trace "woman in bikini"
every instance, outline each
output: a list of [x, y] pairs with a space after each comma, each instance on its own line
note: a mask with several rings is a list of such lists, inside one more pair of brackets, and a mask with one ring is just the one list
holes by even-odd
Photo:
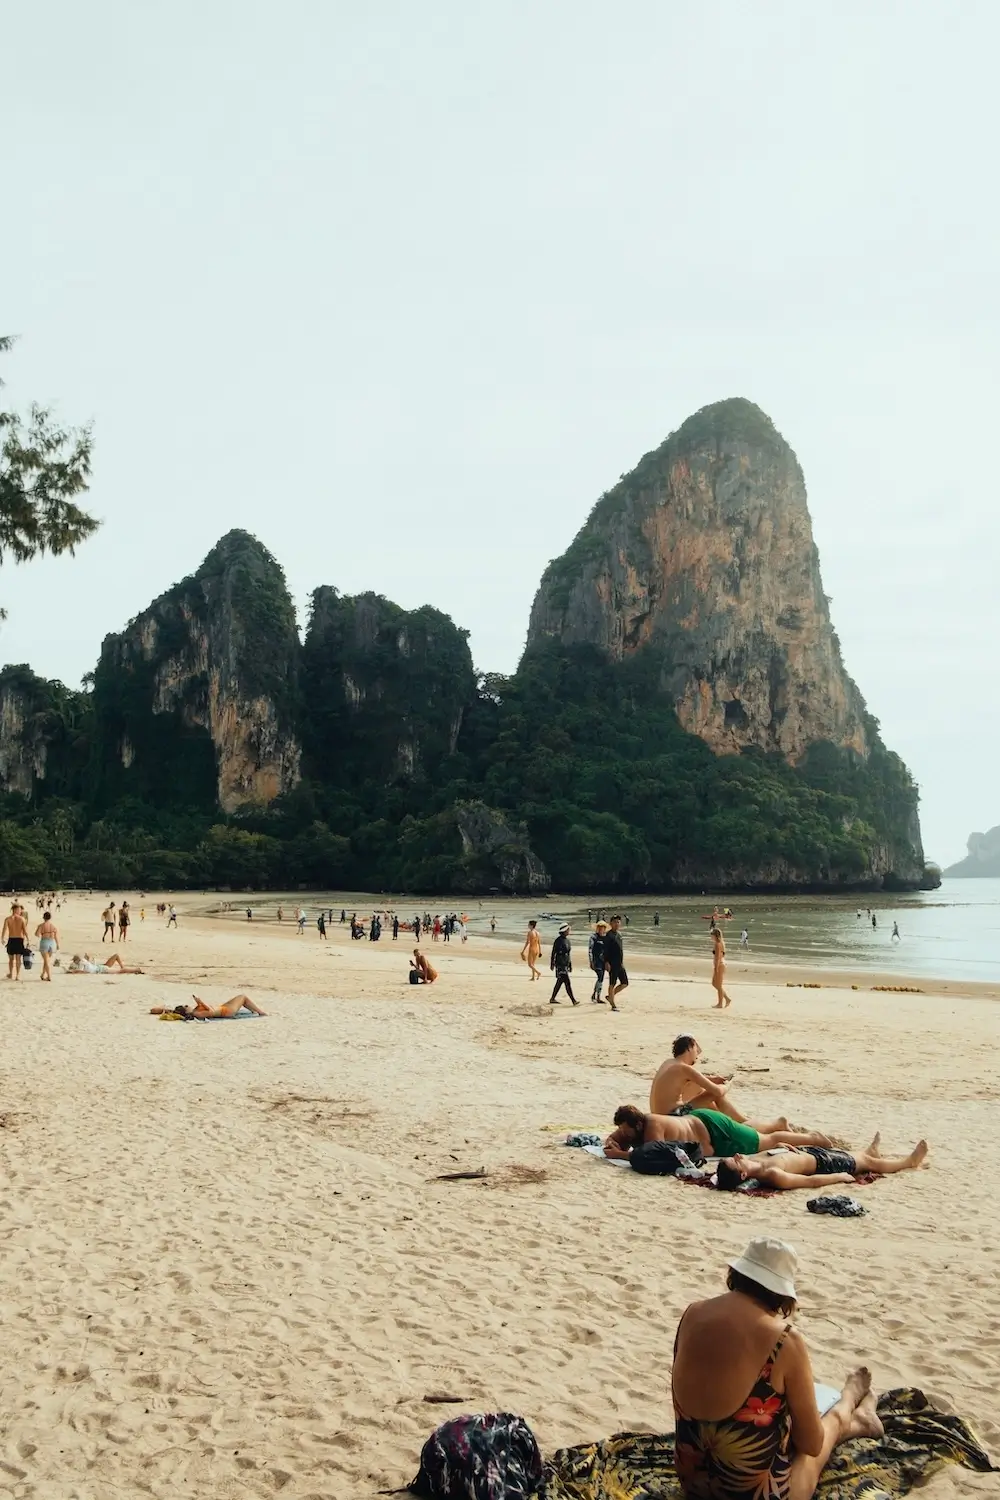
[[265, 1012], [246, 995], [240, 994], [217, 1007], [209, 1007], [196, 995], [191, 996], [196, 1003], [193, 1008], [153, 1006], [149, 1014], [160, 1015], [174, 1010], [178, 1013], [188, 1013], [192, 1018], [205, 1020], [210, 1019], [234, 1018], [243, 1010], [257, 1016], [266, 1016]]
[[678, 1479], [687, 1500], [809, 1500], [834, 1447], [851, 1437], [882, 1435], [869, 1369], [861, 1366], [846, 1379], [840, 1399], [822, 1417], [818, 1409], [808, 1349], [791, 1322], [796, 1306], [795, 1274], [798, 1260], [792, 1247], [776, 1239], [755, 1239], [730, 1266], [726, 1294], [690, 1305], [681, 1318], [675, 1339], [672, 1390], [675, 1415], [675, 1457]]
[[721, 928], [717, 927], [712, 929], [713, 957], [712, 985], [717, 994], [717, 1004], [715, 1008], [729, 1007], [731, 1000], [724, 988], [725, 974], [725, 944]]
[[44, 910], [43, 919], [36, 929], [35, 935], [39, 942], [39, 951], [42, 958], [42, 970], [40, 980], [51, 982], [51, 961], [59, 946], [59, 936], [57, 927], [52, 920], [50, 910]]

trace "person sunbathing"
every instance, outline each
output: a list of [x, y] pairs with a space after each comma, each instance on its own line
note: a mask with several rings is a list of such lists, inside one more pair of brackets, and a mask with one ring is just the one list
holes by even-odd
[[672, 1056], [660, 1066], [650, 1087], [649, 1110], [655, 1114], [687, 1116], [696, 1108], [713, 1109], [742, 1124], [748, 1124], [765, 1134], [788, 1129], [788, 1119], [782, 1116], [771, 1122], [750, 1121], [729, 1100], [724, 1086], [731, 1080], [723, 1076], [702, 1074], [695, 1066], [702, 1054], [702, 1047], [692, 1035], [682, 1035], [676, 1038], [672, 1046]]
[[713, 1110], [698, 1109], [683, 1117], [669, 1116], [643, 1112], [633, 1105], [623, 1105], [617, 1110], [614, 1117], [615, 1129], [604, 1143], [604, 1154], [611, 1159], [627, 1160], [635, 1147], [655, 1141], [695, 1142], [700, 1146], [705, 1157], [735, 1156], [739, 1151], [748, 1156], [782, 1145], [831, 1147], [832, 1141], [822, 1133], [785, 1130], [762, 1132]]
[[240, 994], [216, 1007], [207, 1006], [196, 994], [192, 996], [195, 1002], [194, 1007], [178, 1006], [173, 1007], [155, 1006], [151, 1008], [150, 1013], [156, 1015], [174, 1013], [198, 1020], [235, 1018], [242, 1010], [252, 1015], [263, 1016], [267, 1014], [246, 995]]
[[906, 1157], [882, 1157], [880, 1149], [881, 1135], [877, 1133], [867, 1150], [852, 1154], [842, 1150], [817, 1148], [799, 1152], [764, 1157], [738, 1154], [719, 1160], [716, 1179], [719, 1190], [734, 1191], [744, 1182], [751, 1179], [769, 1188], [783, 1191], [804, 1188], [814, 1188], [851, 1184], [858, 1175], [865, 1173], [885, 1175], [918, 1168], [927, 1156], [929, 1148], [926, 1140], [921, 1140]]
[[684, 1500], [723, 1496], [730, 1500], [810, 1500], [834, 1447], [850, 1438], [882, 1436], [870, 1370], [861, 1365], [848, 1376], [839, 1399], [824, 1415], [820, 1415], [807, 1344], [791, 1323], [797, 1306], [795, 1249], [778, 1239], [752, 1239], [742, 1255], [730, 1261], [725, 1293], [689, 1305], [680, 1319], [675, 1339], [671, 1389], [675, 1418], [675, 1464]]
[[140, 974], [144, 972], [141, 968], [125, 966], [117, 952], [109, 956], [100, 963], [94, 960], [90, 954], [73, 955], [70, 965], [66, 968], [68, 973], [106, 974], [112, 972], [118, 972], [122, 974]]

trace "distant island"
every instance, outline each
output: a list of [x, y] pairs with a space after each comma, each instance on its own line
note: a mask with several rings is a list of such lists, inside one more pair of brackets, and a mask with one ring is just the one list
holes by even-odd
[[964, 878], [973, 877], [1000, 878], [1000, 825], [991, 828], [987, 833], [971, 833], [967, 841], [967, 857], [945, 870], [944, 875], [949, 878]]
[[332, 585], [316, 589], [303, 641], [281, 567], [254, 536], [230, 530], [196, 569], [105, 642], [87, 688], [77, 693], [15, 665], [0, 672], [0, 884], [11, 887], [358, 889], [444, 895], [528, 892], [813, 891], [912, 889], [939, 882], [923, 860], [916, 785], [902, 760], [887, 747], [843, 661], [823, 587], [802, 472], [795, 454], [767, 416], [746, 399], [729, 399], [698, 411], [599, 499], [568, 549], [545, 569], [530, 615], [525, 653], [512, 676], [475, 672], [465, 630], [429, 604], [409, 611], [372, 592], [346, 598]]

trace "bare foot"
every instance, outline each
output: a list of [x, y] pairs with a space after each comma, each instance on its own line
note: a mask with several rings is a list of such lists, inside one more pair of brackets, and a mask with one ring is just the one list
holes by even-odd
[[911, 1168], [917, 1168], [922, 1164], [928, 1154], [929, 1148], [927, 1140], [921, 1140], [914, 1149], [909, 1158], [909, 1164]]
[[867, 1150], [867, 1155], [881, 1156], [880, 1147], [881, 1137], [880, 1132], [877, 1132]]
[[842, 1400], [849, 1408], [852, 1413], [871, 1392], [872, 1378], [870, 1369], [864, 1365], [853, 1370], [845, 1382], [842, 1391]]
[[847, 1434], [848, 1438], [863, 1437], [878, 1438], [884, 1436], [884, 1427], [877, 1413], [877, 1404], [875, 1392], [871, 1391], [859, 1402], [853, 1414]]

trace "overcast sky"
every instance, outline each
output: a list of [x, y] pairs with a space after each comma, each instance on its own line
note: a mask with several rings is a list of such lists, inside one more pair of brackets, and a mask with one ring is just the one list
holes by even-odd
[[737, 394], [767, 410], [803, 462], [825, 583], [849, 670], [921, 785], [926, 852], [946, 864], [962, 855], [968, 832], [1000, 822], [997, 782], [997, 510], [993, 456], [998, 411], [997, 0], [635, 1], [624, 7], [576, 0], [287, 0], [280, 6], [255, 0], [37, 0], [5, 14], [0, 125], [5, 143], [4, 225], [0, 240], [0, 329], [21, 339], [0, 365], [10, 404], [50, 400], [66, 421], [94, 419], [97, 456], [90, 504], [105, 526], [75, 557], [3, 570], [0, 656], [75, 685], [96, 660], [101, 640], [188, 571], [229, 527], [250, 529], [279, 557], [301, 610], [318, 584], [379, 591], [409, 607], [429, 601], [469, 629], [478, 667], [513, 669], [542, 567], [566, 546], [598, 495], [700, 405]]

